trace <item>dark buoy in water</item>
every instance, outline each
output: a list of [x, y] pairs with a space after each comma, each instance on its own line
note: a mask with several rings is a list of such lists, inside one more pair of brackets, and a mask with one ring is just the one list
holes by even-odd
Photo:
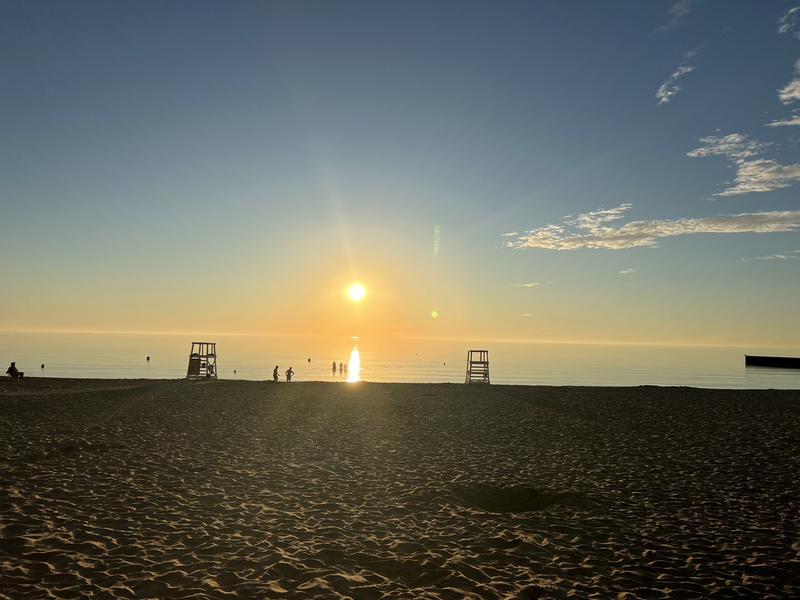
[[45, 364], [41, 364], [41, 369], [43, 370], [45, 368]]
[[310, 356], [307, 360], [308, 363], [311, 363], [311, 359]]
[[234, 368], [234, 374], [238, 373], [237, 372], [236, 368], [235, 370]]
[[146, 360], [149, 364], [150, 360], [150, 356], [147, 356], [146, 359]]

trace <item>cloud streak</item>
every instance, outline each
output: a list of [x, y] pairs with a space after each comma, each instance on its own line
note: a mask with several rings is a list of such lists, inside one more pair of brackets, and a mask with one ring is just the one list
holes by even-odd
[[627, 275], [636, 273], [639, 270], [636, 268], [625, 268], [627, 269], [620, 270], [618, 273], [622, 275]]
[[660, 86], [655, 95], [657, 99], [657, 104], [660, 105], [668, 104], [672, 99], [676, 95], [682, 90], [682, 86], [678, 82], [681, 78], [695, 70], [695, 66], [684, 63], [681, 63], [676, 69]]
[[782, 34], [789, 33], [800, 40], [800, 7], [794, 7], [787, 10], [778, 22], [778, 32]]
[[782, 88], [778, 90], [778, 96], [781, 102], [786, 105], [790, 104], [800, 99], [800, 59], [794, 63], [794, 77]]
[[788, 118], [774, 121], [766, 124], [767, 127], [773, 127], [796, 126], [800, 126], [800, 115], [796, 115]]
[[760, 261], [771, 261], [776, 260], [780, 261], [791, 260], [795, 259], [800, 258], [800, 250], [795, 250], [782, 253], [764, 256], [745, 258], [740, 259], [741, 262]]
[[687, 153], [688, 157], [699, 158], [715, 156], [723, 156], [736, 166], [736, 175], [732, 185], [714, 195], [721, 196], [732, 196], [755, 192], [767, 192], [785, 188], [800, 180], [800, 164], [781, 164], [774, 160], [762, 158], [761, 154], [772, 144], [755, 141], [740, 133], [735, 133], [724, 136], [708, 136], [700, 139], [702, 146]]
[[668, 22], [658, 27], [655, 31], [657, 33], [661, 33], [672, 29], [683, 23], [688, 15], [693, 11], [693, 0], [676, 0], [666, 13], [670, 18]]
[[532, 288], [550, 284], [553, 282], [548, 281], [546, 282], [539, 282], [519, 283], [511, 284], [511, 287], [522, 288]]
[[769, 233], [795, 231], [800, 229], [800, 211], [775, 211], [722, 215], [714, 217], [635, 221], [619, 224], [611, 224], [624, 218], [632, 204], [622, 204], [617, 207], [580, 214], [575, 217], [566, 217], [561, 224], [553, 224], [531, 230], [506, 243], [508, 247], [516, 249], [535, 248], [562, 251], [584, 249], [601, 249], [618, 250], [632, 248], [657, 246], [660, 239], [694, 234], [715, 233]]

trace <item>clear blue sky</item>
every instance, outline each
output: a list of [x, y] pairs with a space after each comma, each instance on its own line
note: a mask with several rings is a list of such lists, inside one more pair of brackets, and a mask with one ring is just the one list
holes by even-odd
[[[329, 295], [354, 278], [365, 280], [373, 304], [357, 315], [341, 308], [347, 326], [411, 335], [800, 345], [800, 117], [800, 73], [800, 3], [778, 0], [474, 2], [0, 2], [0, 249], [4, 258], [0, 329], [192, 330], [212, 322], [211, 330], [249, 332], [314, 330], [339, 310]], [[203, 295], [217, 306], [212, 315], [188, 302]]]

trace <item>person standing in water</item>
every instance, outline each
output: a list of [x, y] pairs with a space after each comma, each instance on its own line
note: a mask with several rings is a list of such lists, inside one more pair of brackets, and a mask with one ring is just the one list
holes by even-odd
[[279, 379], [279, 368], [277, 364], [274, 368], [273, 373], [273, 379], [274, 383], [278, 383]]
[[340, 362], [339, 365], [339, 373], [340, 375], [343, 374], [344, 368], [344, 366], [342, 362]]
[[332, 364], [332, 372], [334, 376], [336, 375], [337, 367], [336, 361], [334, 360]]
[[292, 376], [295, 374], [291, 366], [290, 368], [285, 372], [287, 384], [289, 382], [291, 382]]

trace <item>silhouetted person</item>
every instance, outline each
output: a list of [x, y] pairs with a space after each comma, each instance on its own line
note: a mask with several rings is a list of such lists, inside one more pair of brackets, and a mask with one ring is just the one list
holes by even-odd
[[337, 370], [337, 366], [336, 361], [333, 361], [332, 364], [332, 371], [333, 375], [335, 375]]
[[344, 364], [344, 369], [346, 373], [349, 373], [349, 368], [347, 363]]
[[291, 382], [292, 376], [295, 374], [291, 366], [285, 373], [287, 382]]
[[344, 366], [342, 362], [340, 362], [339, 365], [339, 374], [343, 374], [344, 368]]
[[146, 360], [149, 364], [150, 360], [150, 356], [147, 356], [146, 359]]
[[273, 381], [278, 384], [279, 378], [279, 368], [277, 364], [274, 368], [273, 373]]
[[45, 364], [41, 364], [41, 369], [43, 370], [45, 368]]
[[16, 363], [12, 361], [8, 369], [7, 368], [6, 374], [13, 378], [23, 378], [24, 373], [20, 371], [16, 368]]
[[311, 359], [310, 356], [307, 360], [308, 363], [311, 363]]

